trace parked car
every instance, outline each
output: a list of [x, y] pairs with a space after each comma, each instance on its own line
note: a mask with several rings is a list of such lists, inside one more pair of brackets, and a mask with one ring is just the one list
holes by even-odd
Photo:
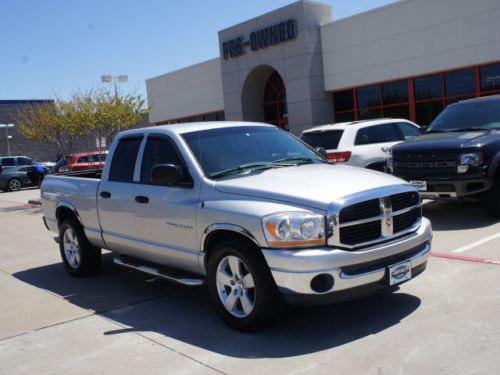
[[394, 145], [405, 140], [419, 135], [419, 126], [405, 119], [378, 119], [349, 122], [319, 126], [304, 131], [300, 137], [300, 139], [314, 148], [322, 148], [326, 150], [328, 159], [334, 162], [381, 171], [385, 171], [387, 152]]
[[211, 299], [218, 313], [227, 324], [241, 330], [252, 329], [276, 316], [281, 299], [298, 304], [325, 304], [394, 288], [424, 271], [430, 252], [432, 234], [430, 221], [421, 216], [421, 203], [417, 190], [403, 180], [382, 173], [327, 162], [323, 157], [288, 133], [272, 125], [230, 122], [171, 125], [130, 130], [118, 134], [111, 145], [109, 163], [105, 164], [101, 179], [69, 176], [47, 176], [41, 190], [44, 221], [47, 228], [57, 233], [60, 251], [66, 270], [75, 277], [90, 274], [99, 270], [102, 248], [112, 250], [117, 264], [186, 285], [199, 285], [206, 282]]
[[481, 197], [485, 200], [488, 213], [500, 218], [500, 95], [491, 96], [466, 100], [450, 105], [436, 118], [426, 130], [426, 134], [416, 139], [397, 145], [392, 149], [388, 167], [392, 170], [393, 174], [408, 181], [418, 189], [422, 197], [434, 199], [449, 198]]
[[30, 165], [28, 166], [16, 166], [5, 168], [0, 171], [0, 190], [7, 191], [19, 191], [24, 187], [37, 186], [43, 179], [46, 172], [44, 172], [41, 174], [35, 171], [36, 165]]
[[46, 162], [38, 162], [38, 165], [40, 165], [46, 169], [48, 175], [49, 174], [54, 173], [54, 169], [56, 165], [56, 163], [54, 162], [44, 161]]
[[4, 156], [0, 157], [0, 171], [4, 169], [14, 167], [21, 166], [25, 166], [36, 165], [36, 162], [31, 159], [31, 158], [24, 156]]
[[66, 164], [58, 169], [58, 172], [61, 173], [73, 172], [95, 170], [102, 170], [105, 162], [108, 151], [95, 151], [93, 152], [78, 153], [69, 156]]

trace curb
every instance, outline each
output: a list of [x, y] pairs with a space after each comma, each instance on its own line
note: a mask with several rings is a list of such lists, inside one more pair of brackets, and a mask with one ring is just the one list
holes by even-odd
[[41, 200], [29, 200], [28, 203], [32, 205], [40, 205], [41, 207]]

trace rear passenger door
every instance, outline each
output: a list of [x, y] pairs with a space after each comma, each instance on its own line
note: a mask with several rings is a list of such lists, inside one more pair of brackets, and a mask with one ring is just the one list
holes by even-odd
[[[193, 271], [198, 268], [198, 258], [199, 254], [196, 233], [195, 221], [196, 207], [199, 201], [199, 184], [194, 184], [185, 162], [175, 143], [168, 136], [161, 134], [150, 134], [147, 139], [142, 158], [140, 180], [135, 186], [134, 194], [135, 230], [135, 236], [141, 243], [141, 249], [147, 253], [147, 257], [152, 261]], [[151, 171], [157, 164], [170, 164], [182, 167], [184, 178], [182, 182], [174, 186], [156, 184], [151, 178]]]
[[359, 166], [365, 167], [371, 164], [385, 162], [388, 150], [395, 144], [401, 141], [399, 132], [394, 123], [386, 123], [384, 124], [374, 125], [359, 129], [356, 135], [355, 142], [355, 152], [352, 158], [354, 163]]
[[[98, 211], [103, 238], [108, 248], [115, 251], [130, 254], [136, 253], [137, 243], [133, 237], [133, 232], [135, 224], [134, 217], [134, 210], [135, 206], [134, 195], [134, 175], [137, 159], [143, 138], [143, 135], [125, 136], [118, 141], [113, 154], [110, 167], [100, 183], [97, 195], [98, 205]], [[92, 230], [97, 230], [99, 228], [85, 228]]]

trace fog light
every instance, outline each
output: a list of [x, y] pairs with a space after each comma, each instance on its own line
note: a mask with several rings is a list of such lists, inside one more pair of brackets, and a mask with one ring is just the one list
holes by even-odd
[[457, 172], [460, 173], [466, 173], [468, 171], [469, 167], [469, 165], [459, 165], [457, 168]]
[[329, 274], [319, 274], [312, 279], [310, 285], [312, 290], [318, 293], [323, 293], [327, 292], [332, 289], [332, 288], [334, 284], [334, 278]]

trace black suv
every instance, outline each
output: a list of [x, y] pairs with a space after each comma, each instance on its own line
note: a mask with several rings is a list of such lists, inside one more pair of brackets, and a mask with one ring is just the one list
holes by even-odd
[[392, 147], [392, 155], [388, 161], [388, 169], [395, 175], [409, 181], [418, 189], [423, 198], [459, 198], [471, 196], [481, 196], [485, 199], [488, 212], [496, 217], [500, 217], [500, 95], [496, 95], [462, 101], [448, 106], [431, 124], [422, 136]]

